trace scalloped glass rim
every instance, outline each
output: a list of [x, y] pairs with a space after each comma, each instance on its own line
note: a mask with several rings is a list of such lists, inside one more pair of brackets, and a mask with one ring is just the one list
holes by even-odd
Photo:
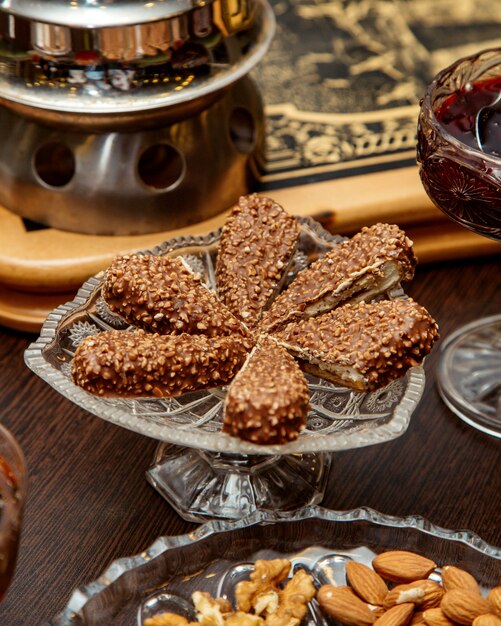
[[[295, 522], [316, 519], [331, 522], [346, 523], [360, 521], [366, 521], [373, 524], [393, 528], [405, 528], [412, 529], [445, 541], [459, 542], [488, 557], [501, 560], [501, 549], [486, 542], [476, 534], [468, 530], [452, 531], [436, 525], [421, 516], [415, 515], [400, 517], [384, 514], [367, 507], [362, 507], [346, 511], [329, 510], [318, 506], [309, 506], [294, 512], [272, 512], [256, 511], [241, 520], [233, 521], [212, 521], [204, 523], [192, 532], [182, 535], [161, 537], [139, 555], [117, 559], [94, 581], [74, 591], [64, 611], [53, 624], [59, 626], [70, 626], [76, 623], [81, 624], [79, 616], [86, 603], [94, 596], [119, 579], [125, 573], [140, 567], [158, 557], [167, 551], [199, 542], [215, 534], [226, 533], [256, 525]], [[139, 582], [141, 575], [138, 571], [137, 578], [130, 579]]]
[[491, 54], [497, 55], [499, 64], [501, 64], [501, 48], [488, 48], [468, 56], [460, 58], [439, 72], [428, 86], [425, 93], [421, 107], [421, 111], [428, 115], [430, 122], [437, 134], [450, 144], [458, 153], [465, 152], [485, 162], [486, 166], [490, 163], [497, 167], [500, 167], [501, 159], [493, 155], [487, 154], [474, 148], [471, 148], [449, 133], [436, 116], [432, 101], [432, 97], [437, 86], [447, 75], [451, 74], [461, 65], [469, 62], [472, 63], [484, 55], [487, 56]]
[[[325, 434], [321, 432], [305, 433], [295, 441], [284, 445], [263, 446], [249, 443], [219, 432], [209, 432], [171, 423], [159, 424], [148, 420], [142, 415], [111, 404], [81, 389], [44, 358], [43, 350], [55, 339], [59, 325], [67, 316], [80, 307], [84, 307], [96, 289], [101, 285], [104, 271], [84, 282], [73, 301], [60, 306], [50, 313], [41, 330], [39, 338], [25, 351], [25, 361], [28, 367], [66, 398], [101, 418], [159, 441], [217, 452], [243, 454], [274, 455], [343, 450], [352, 449], [385, 442], [401, 436], [407, 429], [411, 416], [423, 393], [425, 381], [424, 371], [421, 366], [411, 368], [404, 378], [406, 382], [405, 390], [386, 421], [379, 423], [373, 421], [358, 419], [365, 427], [350, 431], [340, 430]], [[220, 229], [205, 236], [181, 237], [167, 241], [144, 253], [159, 254], [198, 244], [208, 246], [216, 242], [220, 233]], [[314, 219], [303, 217], [297, 220], [324, 241], [341, 241], [341, 237], [330, 235]]]

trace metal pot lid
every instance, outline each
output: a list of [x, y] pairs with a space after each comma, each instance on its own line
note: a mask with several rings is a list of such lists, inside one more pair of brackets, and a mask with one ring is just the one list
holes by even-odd
[[[215, 25], [208, 36], [193, 38], [193, 24], [185, 21], [196, 18], [197, 13], [218, 6], [229, 6], [228, 2], [214, 1], [210, 5], [152, 25], [134, 26], [134, 35], [141, 34], [142, 29], [148, 29], [147, 37], [152, 27], [176, 29], [176, 45], [164, 51], [160, 48], [140, 57], [113, 59], [103, 36], [112, 29], [112, 45], [116, 36], [132, 27], [96, 30], [101, 46], [100, 50], [75, 54], [75, 50], [66, 50], [65, 46], [74, 40], [72, 32], [65, 38], [61, 27], [47, 24], [48, 34], [41, 28], [39, 47], [13, 51], [0, 41], [0, 101], [6, 106], [15, 103], [34, 109], [91, 115], [116, 114], [145, 111], [178, 105], [204, 97], [223, 89], [248, 73], [262, 59], [270, 44], [274, 33], [275, 21], [273, 12], [266, 0], [252, 0], [245, 3], [248, 21], [241, 24], [241, 30], [223, 30]], [[57, 46], [65, 52], [61, 55], [43, 53], [49, 45]], [[179, 40], [181, 30], [187, 36]], [[201, 57], [203, 63], [195, 67]], [[140, 49], [145, 47], [142, 41]]]
[[99, 28], [140, 24], [156, 21], [183, 13], [199, 6], [204, 6], [208, 4], [208, 0], [0, 0], [0, 10], [30, 20], [51, 24], [63, 25], [74, 28]]

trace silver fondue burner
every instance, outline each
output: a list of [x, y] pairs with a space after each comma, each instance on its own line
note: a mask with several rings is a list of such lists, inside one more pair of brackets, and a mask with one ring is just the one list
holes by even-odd
[[207, 219], [229, 207], [241, 194], [248, 192], [264, 154], [264, 115], [258, 90], [247, 74], [266, 52], [274, 32], [274, 15], [266, 0], [15, 0], [0, 0], [0, 203], [13, 212], [54, 228], [103, 235], [132, 235], [169, 230]]

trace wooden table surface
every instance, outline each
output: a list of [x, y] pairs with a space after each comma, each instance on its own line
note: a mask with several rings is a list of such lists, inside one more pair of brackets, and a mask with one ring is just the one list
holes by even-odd
[[[0, 328], [0, 375], [1, 421], [14, 433], [24, 450], [29, 468], [29, 489], [16, 577], [0, 610], [0, 626], [36, 626], [61, 611], [74, 587], [95, 579], [114, 558], [140, 552], [161, 535], [183, 534], [195, 526], [182, 520], [143, 478], [157, 443], [92, 416], [63, 398], [28, 370], [23, 363], [23, 353], [33, 337]], [[329, 486], [323, 505], [333, 509], [349, 509], [364, 505], [392, 515], [420, 514], [437, 524], [450, 529], [471, 529], [489, 542], [501, 546], [500, 465], [501, 441], [483, 434], [462, 423], [441, 402], [435, 385], [436, 351], [426, 361], [427, 382], [424, 396], [405, 435], [390, 443], [334, 454]], [[421, 267], [407, 292], [427, 307], [439, 322], [443, 338], [459, 325], [485, 315], [501, 312], [501, 257]]]

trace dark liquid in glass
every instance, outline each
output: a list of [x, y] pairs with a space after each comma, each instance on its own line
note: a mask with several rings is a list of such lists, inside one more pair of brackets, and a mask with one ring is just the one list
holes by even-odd
[[[450, 217], [463, 226], [478, 233], [496, 240], [501, 240], [501, 101], [494, 107], [490, 107], [497, 99], [501, 90], [501, 75], [470, 83], [454, 90], [434, 108], [434, 103], [444, 88], [443, 84], [437, 86], [429, 101], [423, 102], [418, 128], [418, 144], [417, 153], [421, 179], [426, 192], [436, 205]], [[482, 126], [481, 139], [483, 150], [480, 149], [475, 130], [478, 112], [485, 106], [489, 107]], [[435, 117], [428, 115], [429, 109]]]
[[[479, 149], [475, 131], [477, 114], [482, 108], [490, 105], [495, 102], [501, 91], [501, 77], [494, 78], [473, 84], [451, 95], [442, 105], [436, 113], [437, 118], [452, 136], [472, 148]], [[498, 110], [494, 108], [483, 118], [486, 122], [482, 126], [482, 143], [484, 152], [499, 157], [501, 156], [501, 102]]]
[[8, 588], [14, 572], [19, 538], [19, 528], [21, 512], [21, 506], [17, 481], [15, 476], [9, 464], [0, 456], [0, 601], [2, 600]]

